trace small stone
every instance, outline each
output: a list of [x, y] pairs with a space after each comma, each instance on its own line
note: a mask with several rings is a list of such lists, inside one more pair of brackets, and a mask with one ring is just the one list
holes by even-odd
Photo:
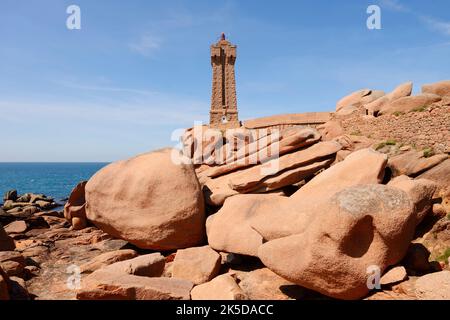
[[243, 291], [237, 284], [235, 280], [231, 275], [227, 274], [223, 274], [215, 278], [209, 282], [199, 285], [193, 288], [191, 292], [191, 299], [194, 300], [246, 300], [247, 298]]
[[209, 281], [219, 273], [221, 258], [219, 254], [208, 246], [204, 246], [202, 247], [191, 248], [180, 250], [178, 250], [173, 263], [172, 276], [176, 278], [188, 280], [196, 284], [201, 284]]
[[390, 270], [381, 277], [380, 284], [383, 285], [389, 285], [397, 283], [407, 279], [407, 275], [406, 270], [403, 266], [399, 266]]
[[9, 224], [5, 227], [5, 231], [9, 234], [14, 233], [22, 233], [26, 232], [27, 228], [27, 223], [26, 225], [25, 221], [15, 221]]

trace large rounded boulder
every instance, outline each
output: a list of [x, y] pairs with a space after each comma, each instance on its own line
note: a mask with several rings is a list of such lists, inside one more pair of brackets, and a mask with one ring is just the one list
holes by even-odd
[[101, 229], [109, 234], [126, 240], [140, 248], [158, 250], [169, 250], [199, 245], [205, 237], [204, 225], [205, 220], [203, 196], [193, 166], [186, 158], [181, 158], [177, 150], [169, 149], [164, 149], [140, 155], [128, 160], [113, 163], [105, 167], [95, 174], [88, 182], [85, 189], [86, 193], [86, 214], [88, 219]]

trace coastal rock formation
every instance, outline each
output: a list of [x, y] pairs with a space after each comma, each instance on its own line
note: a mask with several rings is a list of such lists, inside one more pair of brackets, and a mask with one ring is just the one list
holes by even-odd
[[85, 187], [88, 181], [83, 181], [78, 184], [72, 191], [69, 197], [67, 202], [64, 207], [64, 217], [71, 223], [74, 230], [81, 230], [87, 226], [86, 213], [85, 207], [86, 203], [85, 196]]
[[81, 273], [91, 273], [97, 270], [120, 261], [129, 260], [134, 258], [138, 256], [137, 251], [130, 249], [124, 249], [122, 250], [113, 251], [104, 253], [96, 257], [92, 260], [80, 266]]
[[244, 274], [237, 274], [237, 276], [240, 280], [239, 285], [250, 300], [283, 300], [302, 299], [305, 295], [305, 289], [279, 276], [267, 268], [260, 268]]
[[54, 199], [42, 194], [37, 194], [27, 193], [22, 195], [18, 195], [16, 190], [12, 190], [7, 192], [4, 196], [4, 201], [3, 205], [0, 209], [10, 215], [17, 216], [17, 217], [30, 216], [36, 212], [45, 211], [52, 209], [58, 206]]
[[[88, 181], [75, 186], [63, 210], [52, 208], [58, 203], [42, 194], [6, 192], [0, 212], [0, 299], [154, 299], [213, 299], [235, 300], [248, 299], [450, 299], [447, 293], [450, 264], [450, 195], [449, 122], [450, 100], [446, 82], [425, 86], [421, 95], [411, 97], [412, 83], [408, 81], [388, 93], [369, 89], [356, 92], [337, 102], [338, 113], [322, 113], [279, 115], [245, 121], [241, 127], [228, 131], [201, 126], [203, 132], [197, 137], [194, 126], [182, 137], [184, 157], [174, 150], [166, 149], [140, 155], [131, 159], [114, 163], [101, 170]], [[381, 290], [370, 290], [370, 284], [380, 276]], [[409, 109], [423, 102], [424, 97], [440, 101]]]
[[215, 251], [208, 246], [190, 248], [177, 251], [172, 267], [172, 277], [191, 281], [196, 285], [198, 285], [209, 281], [213, 278], [218, 275], [221, 264], [221, 256]]
[[[320, 218], [313, 221], [304, 232], [266, 242], [258, 249], [258, 255], [267, 267], [284, 278], [297, 284], [335, 298], [344, 299], [356, 299], [364, 297], [369, 291], [367, 284], [367, 270], [372, 266], [376, 266], [383, 272], [387, 267], [400, 261], [403, 257], [413, 236], [416, 218], [413, 205], [407, 194], [401, 190], [381, 185], [361, 185], [345, 189], [334, 195], [316, 214], [320, 214]], [[334, 227], [339, 224], [339, 228]]]
[[147, 277], [130, 275], [125, 273], [116, 273], [110, 272], [100, 269], [84, 279], [82, 288], [77, 291], [77, 299], [82, 300], [189, 300], [192, 287], [192, 283], [188, 281], [170, 278], [158, 277]]
[[385, 95], [385, 93], [381, 91], [367, 89], [363, 89], [350, 94], [346, 96], [337, 102], [336, 107], [336, 112], [338, 113], [342, 111], [346, 108], [357, 108], [361, 106], [369, 103]]
[[417, 224], [419, 224], [431, 210], [432, 206], [432, 202], [433, 196], [437, 187], [433, 181], [424, 179], [418, 179], [414, 180], [409, 178], [406, 176], [400, 176], [390, 181], [388, 185], [402, 190], [406, 192], [410, 197], [414, 205], [417, 218]]
[[[203, 184], [206, 200], [209, 205], [221, 206], [227, 198], [238, 194], [259, 193], [265, 193], [277, 190], [287, 186], [293, 185], [313, 176], [321, 170], [329, 167], [335, 159], [337, 152], [343, 147], [340, 143], [333, 141], [316, 142], [320, 135], [315, 129], [290, 128], [285, 139], [271, 145], [282, 146], [283, 152], [277, 158], [260, 162], [256, 161], [260, 155], [259, 151], [250, 154], [240, 159], [224, 165], [210, 168], [198, 173]], [[255, 157], [252, 166], [248, 165], [251, 157]], [[244, 147], [244, 156], [248, 147]]]
[[392, 102], [397, 100], [401, 98], [410, 96], [412, 92], [413, 84], [412, 82], [407, 82], [400, 85], [388, 94], [377, 99], [365, 105], [364, 107], [367, 111], [367, 114], [372, 115], [378, 115], [379, 111], [384, 108]]
[[168, 250], [198, 245], [204, 238], [204, 211], [203, 196], [193, 166], [189, 164], [177, 164], [173, 161], [171, 148], [144, 154], [128, 160], [116, 162], [105, 167], [95, 174], [86, 185], [86, 213], [89, 220], [102, 230], [112, 235], [126, 240], [141, 248], [157, 250]]
[[422, 92], [425, 94], [435, 94], [441, 96], [450, 96], [450, 80], [445, 80], [447, 81], [442, 81], [431, 84], [427, 84], [422, 86]]
[[230, 198], [225, 201], [224, 205], [216, 214], [209, 216], [206, 223], [208, 242], [211, 247], [216, 250], [252, 256], [257, 256], [259, 246], [263, 244], [263, 237], [252, 228], [252, 223], [259, 215], [263, 215], [268, 212], [281, 215], [280, 210], [280, 203], [288, 199], [277, 195], [265, 195], [238, 195]]
[[442, 99], [441, 96], [433, 94], [419, 94], [421, 95], [403, 97], [393, 101], [386, 105], [380, 109], [378, 114], [380, 115], [384, 114], [405, 113], [419, 109], [427, 106]]
[[227, 274], [223, 274], [206, 283], [196, 286], [192, 289], [191, 294], [191, 299], [194, 300], [246, 300], [247, 298], [242, 290], [238, 285], [235, 280], [231, 275]]
[[6, 274], [2, 269], [0, 265], [0, 301], [9, 300], [10, 298], [9, 293], [8, 282], [8, 278]]
[[0, 251], [11, 251], [15, 249], [15, 245], [14, 242], [11, 237], [8, 236], [5, 231], [2, 225], [0, 223]]
[[388, 162], [388, 167], [391, 169], [393, 176], [405, 175], [410, 176], [416, 176], [425, 171], [437, 165], [447, 159], [448, 159], [448, 156], [444, 154], [439, 154], [428, 157], [425, 156], [424, 152], [420, 152], [412, 150], [396, 156], [390, 158]]

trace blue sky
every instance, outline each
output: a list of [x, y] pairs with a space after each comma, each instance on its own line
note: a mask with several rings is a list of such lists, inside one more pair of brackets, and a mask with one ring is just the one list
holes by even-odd
[[[165, 146], [176, 145], [171, 139], [172, 130], [192, 126], [195, 121], [208, 121], [211, 80], [209, 45], [217, 40], [222, 30], [238, 48], [236, 74], [240, 119], [246, 119], [274, 114], [333, 110], [337, 100], [348, 93], [365, 87], [389, 91], [402, 82], [413, 80], [416, 93], [422, 84], [450, 78], [450, 2], [446, 0], [383, 0], [377, 1], [353, 0], [283, 1], [235, 0], [213, 1], [95, 0], [1, 0], [0, 7], [0, 131], [2, 139], [0, 161], [113, 161]], [[66, 25], [66, 7], [76, 3], [81, 9], [81, 30], [67, 30]], [[368, 30], [366, 8], [374, 3], [381, 7], [382, 30]]]

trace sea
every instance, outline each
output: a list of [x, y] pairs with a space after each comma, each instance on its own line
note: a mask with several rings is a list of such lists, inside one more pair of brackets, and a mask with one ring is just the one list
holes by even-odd
[[62, 201], [69, 196], [72, 189], [81, 181], [87, 180], [108, 163], [12, 163], [0, 162], [0, 204], [3, 200], [3, 195], [8, 191], [13, 189], [17, 190], [18, 194], [31, 193], [44, 194], [55, 199], [57, 201]]

